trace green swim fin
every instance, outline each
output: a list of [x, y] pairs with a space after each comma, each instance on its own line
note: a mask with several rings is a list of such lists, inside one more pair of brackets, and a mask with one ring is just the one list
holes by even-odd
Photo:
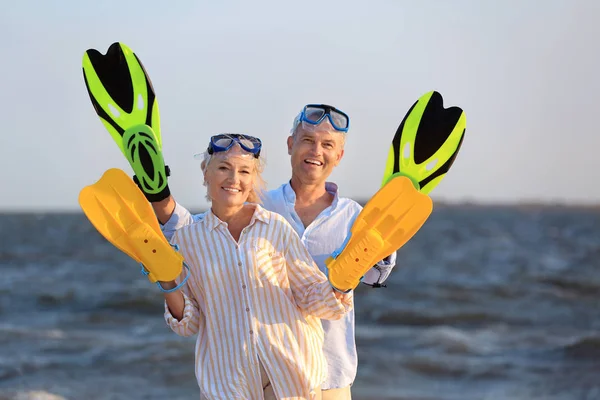
[[455, 106], [448, 108], [444, 108], [442, 95], [436, 91], [430, 91], [418, 99], [408, 111], [398, 128], [389, 151], [383, 178], [382, 186], [396, 176], [406, 176], [412, 181], [416, 188], [425, 194], [429, 194], [442, 180], [452, 165], [462, 144], [466, 128], [466, 116], [462, 109]]
[[162, 155], [162, 142], [160, 130], [160, 120], [158, 104], [151, 81], [141, 61], [131, 49], [123, 43], [115, 42], [109, 47], [105, 56], [95, 49], [88, 49], [84, 54], [82, 64], [85, 83], [90, 99], [99, 118], [131, 165], [134, 172], [134, 179], [149, 201], [160, 201], [170, 195], [167, 179], [169, 172]]

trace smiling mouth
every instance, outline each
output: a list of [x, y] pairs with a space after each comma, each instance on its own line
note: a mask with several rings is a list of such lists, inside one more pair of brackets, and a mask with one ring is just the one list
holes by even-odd
[[304, 162], [308, 164], [318, 166], [322, 166], [323, 164], [322, 162], [317, 160], [311, 159], [305, 159]]
[[228, 192], [233, 193], [237, 193], [241, 192], [241, 190], [233, 188], [223, 187], [222, 188], [222, 189]]

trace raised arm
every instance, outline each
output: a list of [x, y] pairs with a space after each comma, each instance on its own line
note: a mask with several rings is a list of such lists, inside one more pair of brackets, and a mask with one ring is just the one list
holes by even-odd
[[169, 195], [168, 197], [160, 201], [155, 202], [151, 202], [151, 204], [158, 220], [163, 225], [167, 223], [171, 217], [176, 207], [176, 202], [173, 196]]
[[194, 223], [202, 218], [204, 214], [191, 214], [189, 210], [182, 206], [174, 200], [173, 196], [170, 196], [159, 202], [153, 202], [151, 203], [157, 217], [161, 225], [161, 229], [167, 240], [171, 241], [171, 240], [176, 232], [183, 227]]

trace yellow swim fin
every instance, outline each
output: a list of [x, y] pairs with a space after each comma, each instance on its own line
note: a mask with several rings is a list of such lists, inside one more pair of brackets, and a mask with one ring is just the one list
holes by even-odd
[[79, 195], [79, 203], [86, 216], [98, 231], [112, 244], [142, 265], [142, 271], [152, 283], [156, 282], [160, 289], [166, 292], [175, 290], [185, 283], [189, 274], [177, 288], [165, 291], [158, 282], [174, 281], [180, 274], [183, 266], [187, 266], [182, 255], [177, 251], [177, 247], [170, 244], [163, 235], [151, 205], [131, 178], [123, 170], [113, 168], [106, 171], [97, 182], [82, 189]]
[[396, 176], [386, 183], [367, 203], [354, 222], [349, 235], [344, 244], [325, 261], [328, 270], [329, 280], [332, 286], [339, 291], [346, 292], [355, 288], [360, 282], [365, 273], [379, 261], [396, 251], [406, 243], [421, 227], [432, 212], [433, 204], [429, 196], [418, 191], [409, 178], [402, 176]]

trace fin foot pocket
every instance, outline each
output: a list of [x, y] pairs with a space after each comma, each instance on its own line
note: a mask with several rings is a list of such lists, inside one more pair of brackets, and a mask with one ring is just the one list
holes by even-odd
[[[190, 269], [187, 263], [183, 262], [183, 266], [185, 267], [187, 271], [186, 275], [182, 281], [177, 285], [173, 288], [169, 289], [164, 289], [160, 281], [155, 282], [160, 291], [164, 292], [165, 293], [170, 293], [179, 290], [186, 283], [190, 276]], [[141, 273], [146, 276], [150, 275], [149, 274], [149, 272], [144, 266], [144, 265], [140, 263], [141, 267]]]
[[161, 150], [156, 140], [156, 136], [151, 127], [143, 124], [130, 127], [123, 133], [123, 142], [126, 158], [134, 170], [135, 182], [146, 196], [149, 201], [153, 202], [162, 200], [170, 195], [167, 178], [170, 171], [166, 168]]
[[371, 268], [374, 263], [371, 261], [376, 257], [380, 250], [384, 245], [384, 241], [379, 233], [374, 229], [369, 229], [358, 234], [352, 246], [348, 246], [329, 267], [329, 280], [334, 287], [340, 290], [346, 290], [357, 286], [365, 271]]
[[351, 238], [338, 256], [327, 260], [328, 277], [331, 284], [337, 291], [347, 291], [355, 288], [368, 270], [372, 268], [378, 262], [399, 249], [414, 236], [431, 214], [433, 207], [431, 198], [417, 190], [409, 178], [402, 176], [397, 176], [384, 185], [365, 205], [363, 209], [359, 214], [351, 228]]

